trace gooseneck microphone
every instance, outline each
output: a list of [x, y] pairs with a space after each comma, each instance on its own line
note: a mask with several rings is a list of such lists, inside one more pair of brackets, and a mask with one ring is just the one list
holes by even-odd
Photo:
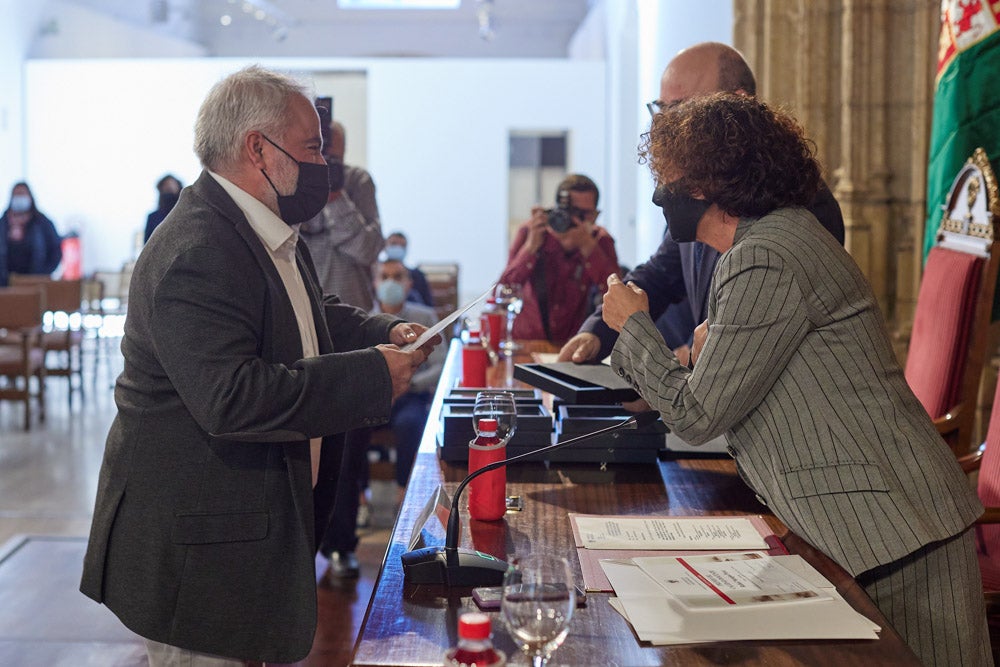
[[507, 566], [506, 562], [487, 554], [458, 547], [460, 527], [459, 502], [463, 491], [470, 481], [480, 475], [504, 466], [572, 445], [603, 434], [630, 428], [642, 428], [651, 424], [660, 417], [657, 411], [646, 411], [632, 416], [616, 424], [555, 444], [488, 464], [468, 475], [459, 485], [452, 500], [446, 533], [445, 545], [428, 547], [403, 553], [401, 557], [405, 583], [472, 587], [501, 585]]

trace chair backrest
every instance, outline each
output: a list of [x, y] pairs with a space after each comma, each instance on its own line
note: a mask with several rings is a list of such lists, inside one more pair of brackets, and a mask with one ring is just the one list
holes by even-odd
[[425, 275], [432, 295], [433, 303], [439, 318], [443, 318], [456, 310], [459, 305], [459, 294], [458, 285], [459, 267], [457, 263], [422, 263], [418, 267]]
[[[994, 401], [994, 408], [991, 414], [986, 436], [985, 445], [980, 462], [977, 483], [977, 494], [985, 507], [1000, 507], [1000, 383], [998, 383]], [[1000, 562], [1000, 523], [977, 526], [979, 548], [993, 559]]]
[[956, 415], [954, 438], [951, 443], [957, 454], [967, 452], [971, 445], [975, 401], [983, 368], [1000, 255], [1000, 198], [995, 177], [985, 152], [978, 148], [957, 175], [947, 198], [936, 243], [928, 255], [918, 295], [905, 371], [906, 379], [932, 419], [940, 419], [951, 413]]
[[19, 287], [0, 287], [0, 329], [16, 329], [41, 327], [45, 306], [45, 294], [42, 288], [38, 286], [23, 286]]
[[54, 280], [46, 276], [11, 274], [9, 282], [10, 286], [41, 286], [45, 292], [45, 304], [47, 310], [69, 313], [80, 311], [83, 296], [82, 291], [82, 283], [81, 279], [69, 280]]
[[98, 313], [103, 312], [104, 284], [92, 275], [83, 278], [81, 286], [81, 293], [83, 309], [87, 312], [94, 313]]

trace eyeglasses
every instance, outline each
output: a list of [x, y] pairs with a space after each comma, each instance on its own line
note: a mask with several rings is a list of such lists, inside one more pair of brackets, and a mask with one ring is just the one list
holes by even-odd
[[645, 105], [651, 117], [655, 117], [656, 114], [664, 110], [668, 106], [660, 100], [654, 100], [649, 102]]

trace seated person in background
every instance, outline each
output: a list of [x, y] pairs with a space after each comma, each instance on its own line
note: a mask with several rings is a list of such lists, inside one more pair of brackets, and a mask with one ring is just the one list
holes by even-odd
[[531, 219], [520, 225], [510, 249], [508, 261], [498, 283], [521, 285], [522, 312], [514, 321], [512, 334], [515, 339], [544, 339], [560, 345], [575, 334], [593, 308], [596, 295], [605, 291], [607, 277], [620, 271], [614, 241], [606, 229], [595, 224], [599, 211], [597, 207], [599, 192], [594, 182], [585, 175], [571, 174], [558, 185], [556, 198], [561, 211], [567, 215], [569, 228], [559, 232], [549, 224], [549, 213], [541, 206], [533, 206]]
[[41, 275], [51, 274], [58, 266], [62, 259], [61, 239], [52, 222], [37, 209], [32, 193], [26, 183], [18, 182], [13, 187], [9, 205], [0, 218], [0, 287], [7, 286], [10, 273]]
[[150, 213], [147, 217], [144, 234], [144, 243], [148, 241], [155, 228], [162, 222], [178, 201], [183, 185], [179, 179], [168, 173], [157, 182], [156, 187], [158, 194], [158, 205], [156, 210]]
[[[405, 489], [429, 412], [432, 397], [443, 367], [446, 351], [444, 346], [438, 346], [423, 364], [414, 371], [409, 389], [393, 402], [389, 424], [396, 439], [396, 480], [401, 491]], [[377, 267], [375, 284], [377, 303], [371, 314], [385, 313], [430, 327], [438, 322], [437, 312], [431, 307], [411, 302], [405, 298], [412, 288], [411, 274], [401, 261], [386, 260]]]
[[[407, 301], [433, 307], [434, 303], [432, 294], [425, 274], [418, 267], [406, 267], [411, 279], [412, 286], [407, 295]], [[407, 237], [400, 231], [394, 231], [386, 237], [385, 252], [386, 259], [404, 262], [407, 250]]]
[[[347, 434], [347, 442], [334, 504], [320, 544], [320, 552], [330, 561], [329, 576], [340, 579], [359, 576], [359, 567], [355, 552], [357, 545], [358, 512], [368, 481], [368, 461], [365, 455], [373, 429], [358, 429]], [[408, 390], [393, 401], [388, 425], [394, 435], [396, 455], [395, 473], [400, 502], [403, 496], [426, 423], [433, 394], [442, 370], [446, 354], [444, 346], [438, 346], [423, 364], [414, 370]], [[406, 301], [406, 296], [412, 286], [408, 271], [401, 261], [385, 260], [377, 265], [375, 277], [376, 303], [371, 314], [389, 314], [431, 327], [438, 321], [436, 311], [431, 307]]]
[[611, 354], [611, 367], [637, 390], [680, 438], [696, 446], [725, 433], [738, 473], [786, 526], [837, 562], [857, 580], [911, 649], [928, 665], [990, 665], [982, 586], [972, 525], [983, 509], [959, 466], [905, 380], [872, 289], [853, 259], [807, 208], [821, 185], [811, 143], [793, 118], [744, 95], [718, 94], [681, 103], [658, 113], [641, 146], [668, 203], [670, 228], [682, 228], [720, 253], [709, 292], [707, 325], [698, 326], [692, 347], [693, 371], [679, 361], [655, 329], [644, 290], [611, 277], [603, 305], [603, 320], [620, 334]]

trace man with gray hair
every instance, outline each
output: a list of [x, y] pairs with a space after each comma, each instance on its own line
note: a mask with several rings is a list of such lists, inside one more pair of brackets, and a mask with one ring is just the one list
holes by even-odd
[[389, 419], [391, 400], [407, 390], [414, 370], [426, 359], [432, 344], [407, 353], [398, 347], [415, 340], [425, 327], [385, 315], [374, 316], [322, 294], [308, 251], [298, 237], [297, 225], [315, 215], [325, 204], [329, 190], [318, 119], [307, 90], [289, 78], [254, 65], [225, 78], [212, 89], [200, 109], [195, 128], [195, 149], [205, 171], [181, 196], [166, 225], [151, 238], [135, 266], [122, 347], [125, 365], [114, 390], [119, 411], [107, 438], [81, 586], [82, 592], [111, 609], [126, 626], [146, 639], [150, 665], [242, 665], [246, 661], [289, 663], [307, 656], [317, 626], [313, 487], [335, 482], [317, 477], [321, 441], [353, 428], [381, 424]]

